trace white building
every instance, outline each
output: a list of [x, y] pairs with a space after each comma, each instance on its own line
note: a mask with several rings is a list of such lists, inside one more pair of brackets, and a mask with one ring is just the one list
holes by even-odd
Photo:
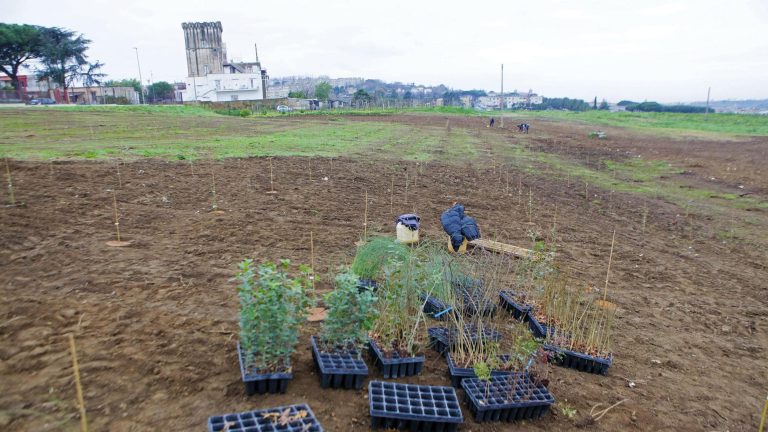
[[264, 92], [262, 86], [262, 73], [249, 72], [245, 73], [234, 73], [210, 74], [200, 77], [186, 77], [186, 88], [182, 94], [184, 101], [205, 101], [216, 102], [246, 100], [260, 100], [264, 98]]

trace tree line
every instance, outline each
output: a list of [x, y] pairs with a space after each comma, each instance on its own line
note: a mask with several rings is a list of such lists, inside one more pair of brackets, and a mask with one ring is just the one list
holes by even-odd
[[648, 101], [640, 103], [626, 100], [618, 102], [618, 106], [624, 106], [627, 111], [652, 112], [692, 113], [705, 113], [708, 108], [704, 107], [687, 105], [664, 105], [657, 102], [648, 102]]

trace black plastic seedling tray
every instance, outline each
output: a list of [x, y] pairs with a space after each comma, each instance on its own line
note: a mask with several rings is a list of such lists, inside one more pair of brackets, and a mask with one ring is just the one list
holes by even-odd
[[312, 349], [313, 357], [316, 367], [320, 372], [322, 388], [332, 388], [361, 389], [364, 378], [368, 375], [368, 369], [364, 361], [360, 356], [358, 352], [345, 351], [327, 352], [320, 351], [318, 347], [314, 335], [310, 338]]
[[552, 326], [548, 326], [540, 323], [536, 318], [532, 310], [529, 310], [528, 315], [528, 322], [530, 331], [533, 333], [534, 337], [540, 338], [544, 338], [548, 336], [552, 336], [556, 333], [556, 328]]
[[[307, 404], [300, 404], [239, 413], [213, 416], [208, 419], [208, 432], [273, 432], [277, 431], [286, 432], [323, 432], [324, 430]], [[280, 417], [284, 418], [285, 424], [281, 424]]]
[[516, 295], [513, 291], [505, 290], [500, 292], [500, 302], [501, 306], [512, 314], [514, 318], [520, 321], [528, 321], [529, 313], [532, 309], [531, 305], [521, 304], [516, 301]]
[[546, 387], [542, 385], [535, 385], [526, 373], [517, 373], [501, 376], [492, 376], [487, 382], [476, 378], [464, 379], [461, 385], [465, 394], [465, 400], [477, 422], [494, 421], [502, 421], [509, 422], [521, 420], [530, 420], [539, 418], [547, 412], [555, 400]]
[[457, 297], [460, 299], [464, 315], [469, 316], [479, 315], [486, 316], [491, 316], [495, 315], [497, 307], [494, 302], [484, 297], [483, 292], [472, 288], [455, 288]]
[[[451, 356], [450, 352], [446, 353], [446, 358], [449, 369], [449, 374], [452, 386], [458, 388], [463, 380], [469, 378], [475, 378], [476, 376], [473, 368], [465, 368], [457, 366]], [[491, 373], [492, 376], [511, 374], [513, 372], [500, 370], [492, 370]], [[498, 357], [503, 361], [509, 361], [509, 355], [503, 355]]]
[[[443, 355], [451, 348], [456, 338], [455, 330], [451, 331], [444, 327], [436, 327], [432, 328], [428, 328], [429, 344], [434, 350]], [[501, 336], [496, 330], [485, 328], [480, 334], [475, 325], [465, 325], [465, 330], [469, 335], [469, 341], [476, 342], [480, 336], [486, 340], [497, 341], [501, 340]]]
[[607, 375], [609, 369], [612, 364], [612, 355], [606, 358], [602, 357], [596, 357], [548, 344], [543, 344], [544, 349], [550, 352], [549, 361], [554, 364], [564, 367], [570, 368], [585, 372], [604, 375]]
[[407, 357], [400, 357], [396, 351], [393, 351], [390, 358], [386, 358], [378, 345], [373, 340], [369, 340], [369, 353], [374, 360], [376, 365], [381, 371], [384, 377], [388, 379], [417, 375], [421, 373], [425, 360], [425, 356]]
[[376, 291], [378, 287], [378, 285], [376, 281], [372, 279], [359, 279], [358, 281], [358, 285], [357, 285], [359, 290], [367, 289], [372, 291]]
[[444, 431], [449, 432], [456, 431], [463, 418], [456, 393], [454, 388], [450, 387], [405, 384], [377, 381], [370, 381], [369, 386], [369, 404], [372, 428], [380, 428], [417, 431]]
[[421, 301], [424, 303], [423, 312], [429, 316], [434, 319], [443, 320], [449, 317], [452, 309], [442, 301], [433, 296], [421, 293], [420, 296]]
[[269, 373], [261, 374], [248, 372], [244, 366], [244, 355], [238, 341], [237, 348], [238, 356], [242, 380], [245, 386], [245, 390], [248, 395], [271, 393], [285, 393], [289, 382], [293, 378], [293, 374], [289, 372], [283, 373]]

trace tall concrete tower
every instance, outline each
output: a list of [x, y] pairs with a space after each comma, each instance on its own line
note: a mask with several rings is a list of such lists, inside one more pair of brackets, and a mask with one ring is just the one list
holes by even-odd
[[222, 40], [222, 26], [220, 21], [215, 22], [202, 22], [182, 23], [182, 27], [184, 31], [188, 71], [188, 77], [200, 77], [215, 73], [220, 74], [224, 72], [224, 65], [226, 62], [226, 52]]

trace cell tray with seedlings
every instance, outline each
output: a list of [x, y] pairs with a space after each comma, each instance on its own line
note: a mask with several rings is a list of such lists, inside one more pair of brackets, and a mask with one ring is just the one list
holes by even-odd
[[418, 431], [456, 431], [463, 418], [456, 393], [454, 388], [450, 387], [405, 384], [377, 381], [370, 381], [369, 386], [369, 392], [368, 396], [372, 428], [379, 428]]
[[468, 277], [457, 277], [452, 280], [452, 286], [454, 291], [462, 306], [463, 313], [468, 316], [473, 316], [479, 314], [483, 316], [493, 316], [496, 311], [496, 305], [494, 301], [485, 297], [483, 289], [484, 284], [481, 280]]
[[423, 312], [432, 318], [439, 320], [443, 320], [449, 317], [452, 310], [450, 306], [436, 297], [421, 293], [420, 298], [424, 305]]
[[520, 321], [527, 321], [529, 317], [529, 313], [532, 309], [532, 306], [518, 302], [516, 292], [508, 290], [504, 290], [500, 292], [500, 303], [503, 308], [511, 313], [514, 318]]
[[291, 432], [323, 432], [324, 430], [307, 404], [300, 404], [238, 413], [212, 416], [208, 420], [208, 432], [272, 432], [276, 431]]
[[314, 335], [310, 338], [314, 363], [320, 372], [321, 384], [321, 388], [332, 388], [361, 389], [364, 378], [368, 375], [368, 368], [358, 352], [354, 351], [344, 351], [326, 352], [322, 351], [318, 348]]
[[[429, 342], [429, 346], [442, 355], [444, 355], [455, 343], [459, 338], [454, 329], [450, 330], [444, 327], [435, 327], [433, 328], [428, 328]], [[500, 340], [501, 336], [498, 331], [488, 328], [483, 328], [482, 331], [478, 331], [477, 326], [467, 324], [464, 328], [465, 333], [463, 337], [468, 339], [472, 343], [476, 342], [481, 338], [484, 340], [496, 342]]]
[[532, 310], [529, 310], [528, 315], [528, 322], [530, 331], [533, 333], [534, 337], [541, 338], [550, 337], [556, 334], [556, 328], [553, 326], [548, 326], [539, 322]]
[[293, 379], [293, 374], [289, 372], [277, 373], [267, 373], [261, 374], [256, 371], [245, 368], [244, 363], [245, 356], [238, 341], [237, 348], [238, 356], [242, 380], [245, 387], [246, 394], [250, 395], [270, 393], [284, 393], [286, 392], [289, 381]]
[[380, 370], [385, 378], [389, 379], [417, 375], [421, 373], [425, 360], [425, 356], [405, 357], [400, 357], [399, 353], [394, 350], [390, 352], [390, 357], [387, 357], [374, 340], [369, 340], [369, 352], [376, 365]]
[[[457, 366], [452, 357], [449, 351], [446, 355], [446, 359], [448, 364], [451, 383], [452, 387], [460, 387], [463, 380], [469, 378], [474, 378], [477, 376], [473, 368]], [[513, 373], [509, 371], [499, 370], [491, 370], [491, 376], [506, 375]], [[502, 355], [498, 357], [502, 362], [506, 362], [510, 359], [510, 355]]]
[[609, 369], [612, 364], [613, 356], [604, 357], [592, 356], [587, 354], [575, 351], [549, 344], [544, 344], [544, 349], [550, 353], [549, 358], [550, 362], [559, 366], [570, 368], [585, 372], [604, 375], [607, 375]]
[[461, 386], [464, 390], [465, 400], [477, 422], [496, 421], [507, 422], [537, 419], [547, 413], [555, 400], [546, 387], [542, 385], [536, 385], [530, 378], [527, 373], [516, 373], [502, 376], [492, 376], [489, 380], [485, 381], [478, 378], [471, 378], [463, 380]]
[[363, 290], [363, 289], [367, 289], [375, 292], [378, 288], [378, 284], [375, 280], [371, 279], [359, 279], [358, 282], [358, 289]]

